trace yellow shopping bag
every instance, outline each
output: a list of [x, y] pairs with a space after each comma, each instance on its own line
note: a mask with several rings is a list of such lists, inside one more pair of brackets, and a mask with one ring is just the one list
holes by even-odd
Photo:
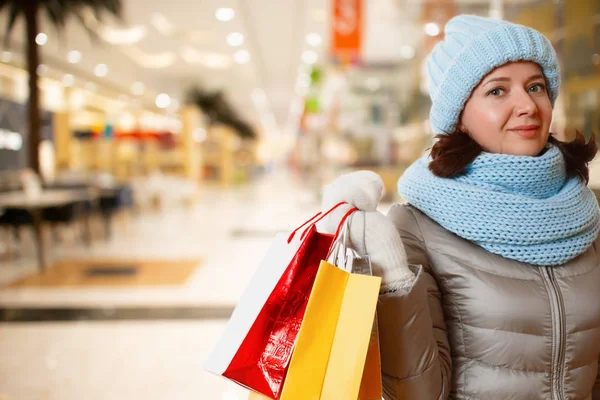
[[349, 273], [325, 261], [322, 261], [312, 290], [284, 384], [281, 400], [358, 400], [367, 354], [371, 340], [375, 313], [381, 279], [377, 277]]
[[[380, 348], [378, 330], [377, 314], [375, 314], [373, 326], [371, 334], [365, 364], [358, 397], [358, 400], [381, 400], [383, 396]], [[373, 275], [370, 258], [369, 256], [361, 256], [352, 249], [346, 249], [347, 256], [346, 261], [346, 270], [356, 273], [370, 276]]]
[[381, 400], [383, 394], [381, 370], [380, 345], [379, 341], [377, 317], [375, 314], [375, 319], [371, 335], [361, 382], [358, 400]]

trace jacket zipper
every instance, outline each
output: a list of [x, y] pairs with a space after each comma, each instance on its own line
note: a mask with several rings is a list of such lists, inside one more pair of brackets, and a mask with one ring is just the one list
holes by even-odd
[[564, 400], [564, 365], [566, 342], [566, 335], [564, 301], [559, 287], [554, 275], [554, 271], [552, 267], [544, 267], [542, 275], [544, 278], [551, 302], [553, 338], [553, 354], [552, 358], [553, 364], [551, 371], [551, 383], [553, 399], [560, 400]]

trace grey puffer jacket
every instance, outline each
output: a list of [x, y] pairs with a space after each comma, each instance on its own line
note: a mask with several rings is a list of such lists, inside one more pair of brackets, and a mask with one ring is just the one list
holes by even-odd
[[410, 205], [393, 205], [388, 214], [400, 233], [407, 253], [409, 264], [414, 265], [417, 277], [410, 289], [380, 295], [378, 314], [385, 399], [422, 400], [450, 399], [581, 400], [600, 400], [599, 356], [600, 352], [600, 238], [583, 254], [562, 266], [540, 267], [514, 261], [492, 254], [446, 230]]

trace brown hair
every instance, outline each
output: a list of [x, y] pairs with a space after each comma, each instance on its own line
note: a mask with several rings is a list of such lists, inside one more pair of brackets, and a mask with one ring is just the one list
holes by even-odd
[[[481, 146], [467, 134], [461, 131], [456, 131], [449, 134], [435, 136], [437, 141], [431, 149], [431, 154], [432, 160], [429, 164], [429, 168], [433, 174], [439, 177], [448, 178], [454, 177], [462, 174], [464, 170], [483, 150]], [[595, 157], [597, 150], [597, 146], [594, 136], [586, 143], [583, 135], [577, 133], [575, 141], [569, 142], [562, 142], [552, 136], [549, 137], [548, 142], [558, 147], [564, 157], [566, 163], [567, 177], [579, 176], [587, 185], [589, 179], [589, 174], [588, 163]]]

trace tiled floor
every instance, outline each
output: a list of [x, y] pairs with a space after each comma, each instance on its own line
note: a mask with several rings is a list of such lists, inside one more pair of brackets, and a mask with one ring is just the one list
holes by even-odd
[[189, 322], [157, 321], [153, 322], [82, 322], [31, 324], [8, 324], [0, 327], [0, 400], [23, 400], [53, 399], [119, 400], [140, 399], [149, 400], [192, 399], [223, 400], [246, 399], [246, 391], [203, 370], [202, 363], [224, 327], [224, 321], [207, 321]]
[[[110, 307], [232, 307], [241, 294], [276, 231], [290, 229], [317, 211], [319, 206], [318, 195], [313, 189], [301, 187], [285, 176], [275, 176], [248, 187], [227, 191], [207, 190], [195, 208], [168, 209], [158, 213], [146, 213], [133, 218], [127, 230], [117, 227], [110, 242], [96, 241], [91, 248], [77, 245], [53, 247], [51, 252], [54, 259], [135, 259], [202, 259], [202, 266], [196, 269], [183, 285], [148, 287], [99, 286], [79, 288], [0, 287], [0, 308], [55, 307], [92, 307], [110, 310]], [[183, 319], [179, 320], [109, 320], [103, 321], [0, 323], [0, 400], [89, 400], [182, 399], [225, 400], [246, 399], [245, 390], [203, 371], [202, 364], [212, 346], [224, 328], [226, 320]], [[36, 270], [33, 254], [25, 254], [17, 261], [0, 263], [0, 285], [14, 281]], [[26, 238], [24, 245], [31, 251]]]

